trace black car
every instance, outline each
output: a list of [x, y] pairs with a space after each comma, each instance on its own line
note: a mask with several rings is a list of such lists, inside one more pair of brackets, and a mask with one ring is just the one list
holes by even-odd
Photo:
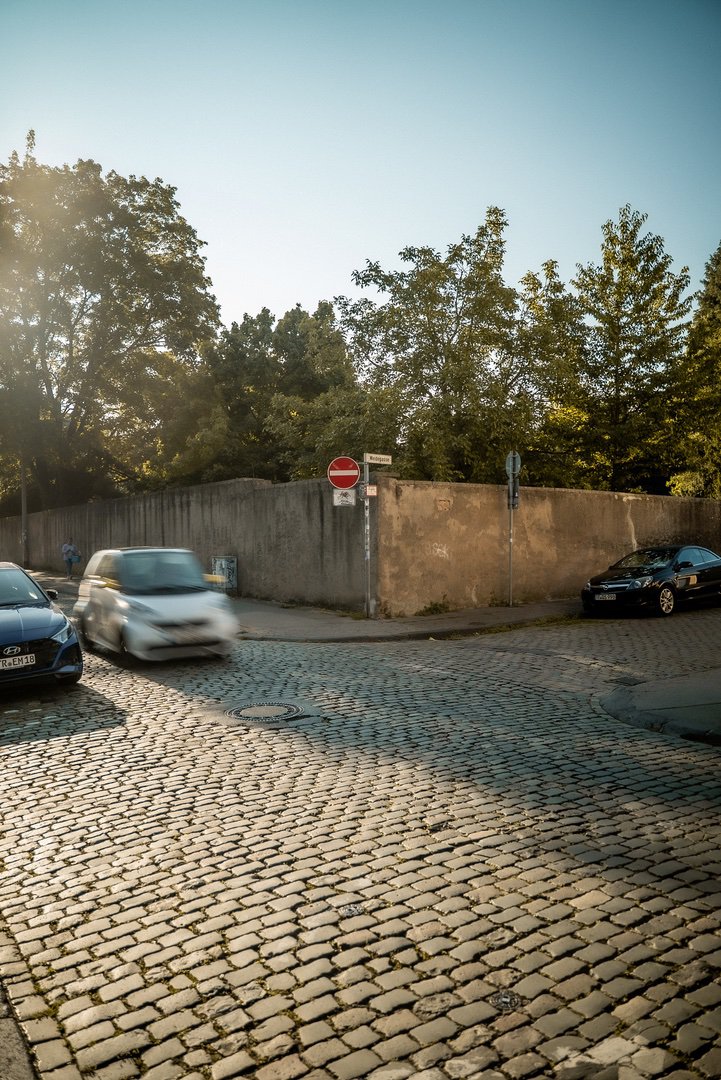
[[721, 557], [709, 549], [695, 545], [660, 545], [634, 551], [609, 567], [606, 571], [591, 578], [580, 593], [583, 607], [587, 613], [630, 608], [649, 608], [664, 616], [672, 615], [679, 601], [689, 601], [721, 596]]
[[0, 687], [41, 678], [54, 678], [58, 683], [73, 684], [81, 678], [83, 670], [83, 657], [74, 626], [52, 602], [57, 599], [57, 592], [51, 589], [46, 591], [28, 574], [14, 563], [0, 561]]

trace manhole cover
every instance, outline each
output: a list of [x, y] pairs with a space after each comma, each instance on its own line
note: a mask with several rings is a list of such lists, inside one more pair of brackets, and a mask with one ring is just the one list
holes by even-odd
[[260, 721], [290, 720], [304, 715], [304, 711], [296, 705], [279, 702], [252, 702], [233, 709], [226, 710], [226, 715], [234, 719]]
[[501, 990], [489, 999], [492, 1005], [502, 1011], [509, 1012], [518, 1008], [522, 1004], [522, 1000], [515, 992], [508, 990]]

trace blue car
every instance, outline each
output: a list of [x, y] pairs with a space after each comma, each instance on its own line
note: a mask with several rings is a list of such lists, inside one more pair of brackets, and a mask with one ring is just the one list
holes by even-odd
[[51, 589], [46, 591], [22, 569], [14, 563], [0, 561], [0, 687], [42, 678], [53, 678], [60, 684], [74, 684], [81, 678], [83, 671], [82, 651], [73, 625], [53, 603], [57, 598], [57, 592]]

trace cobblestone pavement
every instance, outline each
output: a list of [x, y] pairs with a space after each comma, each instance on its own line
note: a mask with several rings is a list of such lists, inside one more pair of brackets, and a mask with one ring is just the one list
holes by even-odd
[[718, 665], [721, 610], [650, 619], [581, 622], [453, 641], [344, 645], [241, 643], [230, 660], [123, 669], [107, 658], [89, 656], [85, 680], [76, 690], [19, 692], [1, 703], [0, 974], [44, 1080], [227, 1080], [233, 1078], [332, 1080], [453, 1080], [709, 1078], [721, 1076], [721, 751], [626, 725], [607, 716], [598, 702], [618, 685]]

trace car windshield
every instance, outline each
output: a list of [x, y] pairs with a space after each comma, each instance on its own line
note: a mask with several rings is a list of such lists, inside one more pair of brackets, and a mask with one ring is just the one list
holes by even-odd
[[141, 551], [124, 553], [122, 560], [121, 583], [124, 591], [135, 594], [181, 593], [208, 589], [200, 565], [192, 552], [169, 551]]
[[670, 564], [678, 553], [678, 548], [651, 548], [639, 550], [629, 554], [614, 564], [612, 568], [642, 568], [648, 570], [660, 569]]
[[20, 569], [9, 568], [0, 571], [0, 606], [30, 605], [37, 604], [47, 605], [49, 601], [39, 586]]

